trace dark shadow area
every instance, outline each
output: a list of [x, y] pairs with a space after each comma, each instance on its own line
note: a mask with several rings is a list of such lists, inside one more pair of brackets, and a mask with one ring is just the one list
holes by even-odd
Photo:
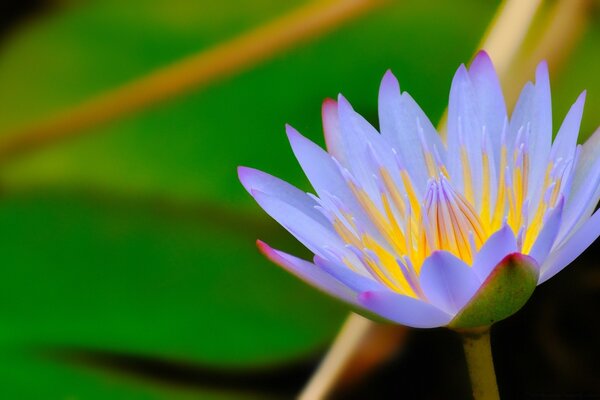
[[143, 380], [155, 384], [181, 388], [187, 390], [197, 390], [220, 391], [272, 398], [293, 398], [300, 390], [317, 364], [317, 357], [279, 365], [245, 368], [221, 367], [131, 354], [103, 351], [72, 348], [42, 350], [43, 356], [60, 362], [64, 362], [98, 370], [125, 377]]
[[53, 5], [52, 0], [2, 0], [0, 3], [0, 44], [6, 35], [25, 18], [35, 14], [44, 10], [50, 9]]

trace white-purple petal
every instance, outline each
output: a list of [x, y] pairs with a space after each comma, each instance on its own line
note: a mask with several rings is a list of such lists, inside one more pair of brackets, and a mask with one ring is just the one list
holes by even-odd
[[535, 241], [529, 254], [536, 261], [538, 265], [542, 265], [552, 248], [554, 244], [561, 225], [564, 205], [564, 199], [561, 198], [556, 207], [551, 211], [546, 220]]
[[502, 228], [490, 236], [475, 256], [472, 267], [474, 273], [478, 276], [479, 280], [483, 283], [490, 273], [496, 266], [503, 259], [508, 255], [517, 251], [517, 245], [515, 236], [510, 226], [505, 224]]
[[261, 251], [268, 259], [277, 264], [307, 283], [315, 287], [329, 295], [351, 304], [359, 306], [357, 299], [356, 293], [322, 270], [314, 264], [283, 252], [272, 248], [262, 241], [257, 241], [257, 245]]
[[507, 149], [514, 149], [516, 139], [519, 131], [527, 127], [531, 122], [533, 111], [533, 107], [535, 99], [535, 87], [531, 82], [527, 82], [521, 91], [511, 116], [506, 138]]
[[398, 81], [389, 69], [382, 80], [379, 92], [379, 121], [382, 136], [396, 151], [413, 182], [418, 194], [423, 194], [429, 177], [426, 163], [422, 148], [423, 141], [428, 145], [431, 151], [436, 150], [439, 154], [442, 161], [446, 161], [446, 150], [436, 130], [422, 110], [408, 93], [401, 93]]
[[322, 247], [344, 248], [344, 243], [334, 231], [332, 226], [326, 227], [320, 224], [319, 222], [292, 205], [278, 198], [257, 190], [253, 190], [252, 195], [260, 206], [274, 219], [293, 235], [313, 253], [323, 255]]
[[447, 325], [453, 316], [430, 304], [418, 299], [398, 294], [388, 290], [382, 291], [370, 291], [361, 293], [358, 297], [359, 304], [368, 310], [390, 321], [403, 325], [418, 328], [433, 328]]
[[600, 235], [600, 211], [596, 211], [566, 242], [555, 249], [545, 261], [541, 268], [539, 283], [540, 284], [551, 278], [572, 262], [592, 244]]
[[[463, 174], [464, 170], [461, 155], [463, 148], [467, 154], [473, 187], [478, 188], [482, 186], [482, 148], [483, 124], [480, 115], [478, 100], [466, 67], [461, 65], [454, 76], [450, 92], [448, 111], [448, 168], [454, 187], [464, 190]], [[477, 196], [475, 206], [478, 210], [480, 200]]]
[[378, 176], [380, 167], [384, 167], [398, 185], [400, 181], [397, 171], [397, 164], [391, 149], [372, 125], [359, 114], [355, 112], [350, 104], [343, 96], [339, 94], [338, 103], [338, 113], [340, 121], [344, 157], [351, 161], [346, 165], [363, 189], [367, 191], [374, 203], [380, 205], [379, 187], [373, 177]]
[[562, 226], [558, 238], [558, 242], [561, 243], [591, 215], [595, 208], [599, 200], [600, 192], [599, 188], [600, 180], [600, 137], [600, 129], [597, 130], [584, 144], [578, 160], [570, 191], [566, 202]]
[[321, 212], [316, 209], [317, 202], [305, 193], [292, 185], [280, 179], [261, 171], [252, 168], [244, 167], [238, 167], [238, 173], [239, 179], [244, 187], [251, 195], [253, 191], [265, 193], [270, 196], [275, 197], [297, 209], [322, 225], [327, 226], [331, 225]]
[[378, 231], [374, 226], [372, 221], [366, 216], [364, 210], [358, 203], [354, 195], [351, 191], [339, 168], [329, 154], [317, 145], [306, 138], [289, 125], [286, 125], [287, 134], [294, 153], [304, 172], [320, 198], [327, 198], [331, 192], [346, 206], [361, 228], [373, 235], [375, 237], [379, 237]]
[[572, 106], [564, 119], [552, 145], [551, 154], [551, 160], [554, 162], [559, 159], [567, 160], [573, 157], [575, 153], [577, 142], [586, 96], [586, 92], [583, 91]]
[[[536, 81], [530, 119], [531, 125], [531, 133], [528, 139], [530, 162], [530, 169], [529, 182], [543, 182], [543, 178], [547, 168], [552, 140], [552, 119], [551, 96], [548, 69], [546, 62], [541, 62], [536, 69]], [[537, 201], [541, 191], [541, 184], [533, 185], [529, 186], [528, 195], [533, 201]]]
[[439, 308], [450, 314], [456, 314], [471, 298], [480, 286], [481, 282], [470, 267], [453, 255], [445, 251], [436, 251], [429, 256], [422, 265], [419, 278], [421, 287], [425, 295], [430, 302]]
[[334, 156], [340, 163], [345, 164], [347, 161], [344, 156], [340, 125], [338, 111], [338, 105], [336, 101], [332, 99], [327, 99], [323, 102], [322, 109], [322, 115], [324, 134], [326, 144], [328, 153]]
[[365, 121], [365, 123], [360, 122], [361, 117], [353, 109], [349, 102], [340, 94], [338, 97], [338, 113], [341, 132], [341, 141], [344, 159], [349, 161], [344, 166], [349, 170], [361, 186], [369, 193], [372, 198], [377, 199], [377, 187], [373, 181], [372, 175], [375, 171], [371, 168], [372, 164], [369, 159], [368, 150], [368, 145], [369, 139], [374, 140], [373, 137], [378, 134], [373, 127]]
[[503, 126], [507, 117], [506, 106], [499, 80], [491, 59], [485, 51], [480, 51], [476, 56], [468, 70], [476, 95], [481, 115], [480, 116], [481, 121], [486, 128], [486, 132], [492, 145], [495, 162], [499, 163], [500, 143]]
[[351, 289], [356, 292], [372, 291], [385, 290], [386, 288], [372, 278], [360, 274], [352, 270], [347, 266], [335, 261], [326, 259], [316, 255], [314, 261], [316, 265]]

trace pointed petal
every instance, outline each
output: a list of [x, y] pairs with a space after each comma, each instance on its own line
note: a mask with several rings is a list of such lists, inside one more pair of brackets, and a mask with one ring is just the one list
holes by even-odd
[[574, 185], [575, 188], [576, 183], [582, 184], [585, 182], [585, 178], [597, 162], [600, 151], [600, 128], [597, 128], [595, 132], [589, 137], [582, 147], [582, 151], [580, 155]]
[[369, 156], [369, 143], [374, 143], [381, 139], [379, 134], [364, 118], [354, 111], [349, 102], [340, 94], [338, 97], [338, 112], [341, 130], [343, 149], [345, 159], [350, 161], [343, 166], [349, 169], [352, 174], [362, 187], [378, 204], [379, 192], [372, 175], [377, 173]]
[[565, 207], [562, 227], [557, 240], [560, 243], [567, 239], [571, 233], [579, 227], [593, 212], [599, 200], [600, 194], [599, 186], [600, 184], [600, 155], [600, 129], [597, 129], [595, 133], [585, 142], [582, 148], [576, 168], [571, 187]]
[[535, 87], [531, 82], [527, 82], [521, 91], [511, 117], [507, 134], [506, 143], [508, 149], [513, 149], [515, 145], [515, 141], [519, 130], [523, 127], [525, 127], [530, 123], [533, 112], [533, 106], [535, 98]]
[[396, 187], [401, 187], [401, 179], [399, 174], [397, 160], [392, 149], [389, 145], [370, 123], [359, 114], [355, 112], [350, 104], [341, 94], [338, 103], [338, 111], [342, 133], [342, 138], [344, 150], [344, 157], [352, 162], [347, 163], [347, 167], [363, 190], [367, 192], [375, 204], [382, 210], [383, 206], [381, 200], [381, 187], [377, 180], [382, 167], [390, 175]]
[[[465, 185], [463, 164], [461, 158], [461, 151], [467, 151], [468, 163], [473, 188], [478, 188], [482, 186], [482, 159], [481, 155], [482, 149], [483, 125], [480, 117], [475, 90], [465, 66], [461, 65], [454, 76], [451, 87], [448, 111], [448, 142], [449, 170], [453, 183], [464, 192]], [[478, 195], [475, 203], [478, 210], [480, 200]]]
[[483, 245], [477, 254], [475, 255], [472, 268], [474, 272], [479, 278], [481, 282], [485, 281], [493, 269], [503, 259], [509, 254], [517, 251], [517, 246], [516, 239], [511, 228], [507, 225], [504, 225], [501, 229], [494, 233], [490, 237]]
[[549, 74], [547, 62], [543, 61], [537, 66], [536, 73], [536, 80], [535, 85], [536, 91], [534, 109], [534, 114], [535, 122], [533, 128], [537, 128], [533, 131], [538, 133], [535, 136], [540, 138], [539, 149], [549, 150], [552, 137], [552, 114], [551, 95]]
[[326, 259], [315, 255], [315, 264], [323, 270], [351, 289], [356, 292], [373, 291], [386, 290], [385, 287], [373, 279], [362, 275], [352, 270], [345, 265], [335, 262]]
[[560, 158], [567, 160], [574, 156], [585, 102], [587, 92], [583, 91], [572, 106], [564, 119], [553, 143], [551, 153], [551, 160], [556, 160]]
[[512, 253], [504, 258], [493, 270], [472, 298], [448, 325], [454, 328], [470, 328], [488, 326], [517, 312], [526, 302], [530, 297], [536, 286], [538, 278], [538, 268], [535, 261], [531, 257], [518, 253]]
[[505, 102], [499, 80], [491, 59], [485, 51], [480, 51], [474, 59], [469, 69], [469, 74], [474, 88], [481, 113], [481, 121], [485, 126], [494, 151], [494, 160], [499, 160], [501, 134], [507, 115]]
[[588, 220], [563, 244], [552, 252], [543, 265], [541, 269], [541, 273], [539, 281], [540, 284], [551, 278], [572, 262], [592, 244], [600, 235], [600, 211], [596, 211], [589, 220]]
[[349, 190], [339, 170], [329, 155], [317, 145], [303, 136], [291, 126], [286, 125], [286, 131], [293, 151], [304, 172], [319, 196], [325, 191], [329, 190], [339, 196], [344, 195], [351, 197]]
[[272, 248], [260, 240], [256, 242], [260, 250], [269, 260], [282, 267], [305, 282], [317, 288], [327, 294], [353, 305], [358, 305], [356, 294], [350, 289], [312, 263]]
[[408, 93], [401, 94], [398, 81], [388, 69], [382, 80], [379, 92], [379, 118], [381, 133], [385, 139], [396, 151], [413, 182], [419, 194], [423, 194], [429, 177], [425, 159], [422, 149], [422, 140], [428, 145], [431, 151], [436, 150], [444, 162], [446, 158], [446, 151], [440, 137], [428, 118]]
[[532, 105], [531, 128], [531, 134], [529, 139], [530, 171], [529, 182], [540, 182], [536, 185], [531, 185], [528, 191], [528, 195], [533, 199], [537, 199], [541, 194], [541, 185], [548, 163], [552, 140], [552, 120], [551, 97], [548, 69], [546, 62], [541, 62], [536, 69], [536, 78], [534, 100]]
[[286, 126], [289, 140], [294, 153], [304, 172], [320, 198], [326, 198], [329, 193], [333, 193], [349, 210], [360, 226], [375, 237], [379, 237], [377, 230], [373, 225], [371, 220], [366, 216], [363, 209], [359, 204], [349, 188], [338, 167], [333, 160], [330, 155], [317, 145], [306, 138], [289, 125]]
[[554, 244], [561, 225], [564, 205], [564, 199], [561, 199], [558, 204], [550, 214], [546, 220], [529, 254], [531, 257], [537, 261], [538, 265], [542, 265], [548, 255]]
[[436, 251], [425, 260], [422, 266], [419, 278], [421, 287], [428, 300], [434, 305], [450, 314], [456, 314], [469, 300], [479, 287], [481, 283], [477, 276], [473, 273], [472, 269], [459, 259], [448, 252], [442, 251]]
[[325, 227], [315, 220], [311, 218], [300, 210], [276, 197], [271, 196], [263, 192], [253, 189], [252, 194], [260, 206], [274, 219], [293, 235], [313, 253], [323, 255], [322, 249], [325, 247], [338, 248], [344, 249], [344, 244], [335, 232], [332, 227]]
[[253, 191], [265, 193], [270, 196], [275, 197], [295, 208], [317, 222], [324, 226], [330, 226], [329, 221], [315, 208], [317, 205], [316, 201], [300, 190], [286, 182], [280, 179], [258, 170], [246, 167], [238, 167], [238, 175], [242, 184], [251, 195]]
[[338, 105], [336, 101], [328, 98], [323, 102], [322, 109], [322, 114], [324, 134], [327, 148], [327, 151], [343, 164], [345, 164], [346, 160], [343, 153], [343, 148], [338, 111]]
[[390, 321], [403, 325], [418, 328], [431, 328], [444, 326], [451, 320], [452, 316], [430, 304], [420, 300], [410, 297], [401, 295], [388, 290], [383, 291], [370, 291], [361, 293], [358, 298], [359, 303], [364, 307], [374, 313]]

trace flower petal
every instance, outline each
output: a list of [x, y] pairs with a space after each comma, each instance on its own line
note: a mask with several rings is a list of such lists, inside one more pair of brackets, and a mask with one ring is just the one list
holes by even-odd
[[596, 211], [566, 242], [552, 252], [543, 265], [541, 269], [539, 285], [552, 277], [572, 262], [592, 244], [600, 235], [600, 211]]
[[535, 87], [531, 82], [527, 82], [521, 91], [511, 117], [510, 120], [506, 141], [507, 149], [514, 149], [515, 143], [519, 130], [530, 124], [532, 114], [533, 104], [535, 100]]
[[321, 224], [290, 204], [278, 198], [257, 190], [253, 190], [252, 195], [261, 207], [274, 219], [293, 235], [313, 253], [323, 255], [322, 249], [325, 247], [344, 249], [344, 244], [339, 237], [331, 227], [326, 227]]
[[[482, 184], [482, 150], [483, 124], [481, 120], [477, 96], [466, 67], [462, 64], [458, 69], [452, 81], [448, 110], [448, 170], [452, 179], [453, 185], [464, 192], [465, 185], [464, 178], [464, 168], [461, 155], [463, 151], [467, 153], [469, 173], [474, 188], [480, 188]], [[479, 209], [480, 197], [476, 196], [475, 203], [476, 209]]]
[[330, 155], [317, 145], [306, 138], [289, 125], [286, 128], [289, 140], [294, 153], [304, 172], [321, 199], [328, 197], [328, 194], [332, 193], [346, 206], [361, 228], [365, 230], [378, 239], [380, 235], [370, 219], [365, 214], [364, 210], [358, 203], [355, 197], [352, 193], [340, 170], [333, 160]]
[[600, 129], [597, 129], [595, 133], [585, 142], [582, 148], [576, 168], [571, 188], [565, 207], [562, 227], [559, 233], [558, 242], [561, 243], [568, 238], [570, 234], [580, 226], [593, 212], [599, 200], [600, 194], [599, 186], [600, 182], [600, 152]]
[[251, 195], [253, 191], [265, 193], [270, 196], [275, 197], [297, 209], [319, 223], [324, 226], [332, 226], [325, 216], [316, 209], [317, 202], [305, 193], [292, 185], [280, 179], [258, 170], [246, 167], [238, 167], [238, 175], [242, 184]]
[[322, 114], [324, 134], [327, 150], [327, 151], [343, 164], [347, 163], [346, 162], [343, 152], [343, 148], [341, 134], [338, 111], [338, 105], [335, 100], [328, 98], [323, 102], [322, 109]]
[[388, 320], [399, 324], [417, 328], [432, 328], [444, 326], [451, 320], [452, 316], [430, 304], [414, 298], [398, 294], [388, 290], [382, 291], [369, 291], [361, 293], [358, 297], [359, 303], [368, 310]]
[[419, 278], [421, 287], [428, 300], [434, 305], [450, 314], [455, 314], [465, 305], [480, 286], [481, 282], [471, 269], [464, 262], [453, 255], [445, 251], [436, 251], [429, 256], [422, 265]]
[[554, 162], [560, 158], [567, 160], [571, 159], [575, 154], [577, 142], [586, 96], [586, 92], [583, 91], [572, 106], [564, 119], [552, 145], [551, 154], [551, 160]]
[[[507, 147], [510, 153], [519, 147], [522, 143], [526, 143], [529, 156], [529, 170], [527, 198], [531, 199], [531, 207], [537, 204], [543, 195], [543, 187], [544, 177], [548, 164], [552, 140], [552, 117], [550, 88], [547, 64], [543, 62], [538, 65], [536, 72], [536, 82], [534, 86], [530, 81], [524, 86], [516, 105], [509, 126], [507, 137]], [[523, 139], [521, 143], [516, 143], [516, 139], [519, 135]]]
[[468, 71], [475, 91], [479, 108], [481, 112], [480, 119], [486, 128], [486, 132], [491, 142], [494, 153], [494, 159], [498, 165], [500, 158], [500, 142], [502, 130], [507, 117], [506, 106], [499, 80], [491, 59], [485, 51], [480, 51], [475, 57]]
[[443, 162], [446, 157], [445, 148], [436, 130], [422, 110], [407, 92], [401, 94], [398, 81], [388, 69], [382, 80], [379, 92], [379, 118], [381, 134], [385, 139], [396, 151], [413, 182], [418, 193], [423, 195], [429, 176], [425, 158], [422, 149], [423, 141], [427, 144], [430, 150], [438, 152]]
[[317, 145], [303, 136], [291, 126], [286, 125], [286, 131], [293, 151], [304, 172], [315, 190], [320, 197], [326, 191], [334, 193], [338, 196], [342, 196], [342, 200], [353, 197], [352, 196], [338, 168], [335, 164], [330, 155]]
[[529, 253], [530, 256], [537, 261], [538, 265], [542, 265], [548, 255], [554, 244], [561, 225], [564, 205], [564, 198], [562, 198], [557, 205], [547, 218], [540, 232]]
[[515, 236], [511, 228], [506, 223], [502, 228], [490, 236], [475, 256], [474, 259], [472, 268], [474, 273], [478, 276], [481, 282], [485, 281], [495, 266], [509, 254], [517, 251], [517, 245]]
[[[349, 102], [340, 94], [338, 97], [338, 112], [341, 130], [341, 142], [343, 147], [344, 157], [349, 162], [344, 165], [349, 170], [360, 185], [370, 196], [374, 200], [376, 204], [380, 204], [379, 195], [379, 190], [376, 182], [373, 178], [373, 175], [378, 173], [369, 152], [369, 144], [373, 147], [382, 140], [380, 135], [364, 118], [354, 111]], [[395, 171], [395, 165], [387, 163], [386, 167], [390, 171]], [[384, 158], [378, 153], [377, 161], [385, 162]], [[391, 150], [386, 149], [391, 157]]]
[[385, 290], [385, 287], [373, 279], [362, 275], [354, 271], [345, 265], [317, 256], [315, 256], [314, 261], [316, 265], [351, 289], [356, 292], [372, 291]]
[[531, 119], [531, 134], [529, 138], [530, 171], [529, 182], [540, 182], [536, 185], [530, 185], [528, 192], [529, 197], [536, 200], [542, 195], [541, 191], [543, 179], [548, 163], [552, 140], [552, 120], [551, 97], [548, 69], [546, 62], [541, 62], [536, 69], [536, 79]]
[[305, 282], [315, 287], [329, 295], [351, 304], [358, 306], [356, 295], [357, 294], [350, 289], [312, 263], [272, 248], [262, 241], [258, 240], [257, 245], [262, 253], [270, 260], [276, 264], [282, 267]]

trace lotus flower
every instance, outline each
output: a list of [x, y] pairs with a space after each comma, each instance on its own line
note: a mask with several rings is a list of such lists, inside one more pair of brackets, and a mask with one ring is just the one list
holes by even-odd
[[536, 71], [535, 83], [526, 83], [509, 120], [497, 74], [488, 55], [480, 51], [468, 69], [462, 64], [454, 76], [449, 97], [447, 140], [443, 140], [413, 98], [406, 92], [401, 93], [397, 79], [388, 71], [383, 78], [379, 93], [379, 132], [353, 109], [341, 94], [336, 101], [329, 99], [323, 103], [323, 121], [327, 152], [287, 125], [287, 133], [293, 152], [317, 194], [308, 194], [281, 180], [260, 171], [240, 166], [239, 179], [261, 207], [315, 255], [312, 263], [257, 242], [260, 249], [272, 261], [321, 290], [351, 305], [358, 312], [399, 324], [423, 328], [446, 326], [460, 328], [487, 326], [516, 312], [528, 299], [537, 285], [549, 279], [580, 255], [600, 234], [600, 213], [594, 211], [600, 196], [600, 129], [584, 145], [576, 145], [586, 92], [577, 98], [552, 141], [551, 97], [547, 65], [541, 62]]

